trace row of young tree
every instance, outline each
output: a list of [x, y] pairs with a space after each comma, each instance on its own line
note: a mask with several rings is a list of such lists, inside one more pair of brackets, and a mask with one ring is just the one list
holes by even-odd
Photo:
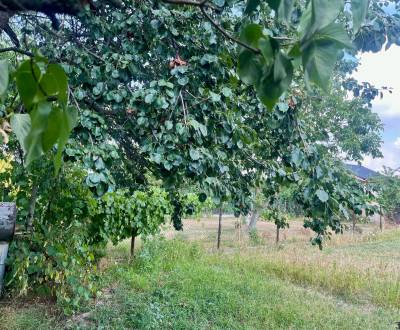
[[155, 233], [169, 217], [177, 230], [182, 229], [182, 217], [194, 210], [196, 204], [231, 205], [236, 216], [248, 214], [254, 204], [253, 191], [259, 191], [270, 206], [288, 186], [296, 186], [296, 201], [305, 216], [305, 226], [316, 232], [313, 243], [322, 246], [324, 237], [343, 231], [342, 221], [352, 212], [368, 209], [372, 195], [344, 169], [343, 160], [360, 160], [366, 155], [380, 157], [382, 123], [371, 110], [371, 100], [389, 89], [355, 81], [350, 75], [358, 66], [356, 55], [361, 51], [378, 51], [399, 42], [400, 23], [397, 3], [360, 0], [346, 2], [338, 0], [222, 1], [167, 0], [163, 1], [2, 1], [0, 26], [8, 35], [2, 34], [0, 71], [2, 158], [2, 201], [16, 201], [21, 232], [10, 251], [8, 285], [21, 294], [37, 285], [51, 289], [69, 309], [96, 292], [95, 269], [107, 241], [117, 243], [126, 238]]

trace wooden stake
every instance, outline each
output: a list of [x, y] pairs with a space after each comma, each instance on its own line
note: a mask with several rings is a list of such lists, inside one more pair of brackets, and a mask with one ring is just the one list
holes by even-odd
[[222, 226], [222, 206], [221, 204], [219, 211], [219, 219], [218, 228], [217, 245], [217, 249], [221, 248], [220, 247], [221, 236]]

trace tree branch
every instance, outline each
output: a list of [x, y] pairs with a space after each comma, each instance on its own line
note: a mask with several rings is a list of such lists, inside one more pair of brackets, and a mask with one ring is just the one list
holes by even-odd
[[[92, 9], [96, 9], [96, 8], [91, 0], [0, 0], [0, 11], [13, 12], [31, 11], [56, 14], [61, 14], [76, 15], [85, 9], [85, 6], [89, 5]], [[122, 0], [106, 0], [102, 2], [114, 7], [122, 7]]]
[[75, 15], [84, 9], [84, 4], [88, 2], [84, 1], [74, 0], [38, 0], [34, 1], [30, 0], [0, 0], [0, 10], [8, 12], [31, 11], [37, 11], [45, 13], [54, 13]]
[[234, 37], [231, 35], [225, 30], [216, 22], [213, 19], [206, 11], [204, 7], [205, 6], [201, 6], [199, 7], [203, 15], [218, 31], [228, 39], [251, 51], [257, 54], [261, 54], [261, 53], [260, 49], [251, 46]]
[[29, 51], [23, 50], [19, 48], [15, 47], [7, 47], [9, 48], [4, 48], [0, 49], [0, 53], [9, 52], [14, 52], [19, 53], [25, 55], [29, 57], [34, 57], [34, 54]]

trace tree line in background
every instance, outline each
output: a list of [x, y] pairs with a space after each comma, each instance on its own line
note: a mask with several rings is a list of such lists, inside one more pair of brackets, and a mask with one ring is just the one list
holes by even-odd
[[16, 292], [25, 293], [34, 287], [52, 291], [69, 311], [96, 293], [96, 264], [109, 240], [115, 244], [131, 237], [133, 250], [136, 236], [154, 235], [169, 218], [177, 230], [182, 229], [182, 218], [205, 209], [229, 207], [236, 216], [254, 214], [257, 203], [269, 206], [262, 216], [273, 220], [280, 229], [287, 225], [278, 203], [288, 191], [305, 218], [304, 226], [317, 232], [312, 242], [321, 247], [326, 236], [343, 231], [343, 220], [349, 219], [351, 213], [372, 212], [372, 192], [353, 177], [343, 166], [343, 160], [359, 161], [366, 155], [380, 157], [382, 122], [371, 110], [371, 100], [392, 90], [384, 86], [375, 87], [366, 82], [359, 83], [350, 77], [357, 65], [357, 52], [374, 51], [399, 43], [398, 3], [365, 0], [339, 1], [318, 0], [304, 1], [202, 1], [176, 0], [131, 2], [127, 1], [72, 1], [1, 1], [0, 13], [4, 16], [0, 26], [3, 30], [0, 69], [2, 159], [0, 165], [2, 200], [17, 202], [20, 235], [11, 246], [7, 284]]

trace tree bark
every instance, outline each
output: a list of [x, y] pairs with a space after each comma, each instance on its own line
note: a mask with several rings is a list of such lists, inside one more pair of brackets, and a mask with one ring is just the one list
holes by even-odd
[[383, 230], [383, 221], [382, 212], [382, 208], [380, 208], [380, 224], [379, 222], [380, 228], [381, 233]]
[[259, 211], [256, 209], [254, 209], [251, 214], [250, 219], [248, 226], [248, 231], [250, 232], [256, 229], [256, 226], [258, 221], [259, 215]]
[[135, 256], [135, 240], [137, 236], [137, 232], [134, 228], [132, 231], [131, 241], [130, 250], [130, 260], [133, 260]]
[[221, 238], [222, 224], [222, 206], [220, 206], [219, 211], [219, 218], [218, 227], [217, 244], [217, 249], [221, 248], [220, 247]]

